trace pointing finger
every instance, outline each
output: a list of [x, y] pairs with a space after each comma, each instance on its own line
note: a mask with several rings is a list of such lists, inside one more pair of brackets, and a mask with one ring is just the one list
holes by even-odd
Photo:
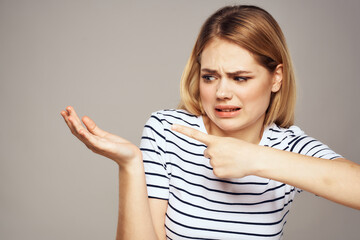
[[174, 124], [173, 124], [171, 128], [173, 130], [183, 134], [189, 137], [199, 141], [207, 145], [209, 145], [211, 141], [211, 136], [198, 130], [185, 126]]

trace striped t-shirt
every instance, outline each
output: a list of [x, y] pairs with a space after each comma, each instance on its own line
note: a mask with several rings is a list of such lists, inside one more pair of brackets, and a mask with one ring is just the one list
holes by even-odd
[[[169, 128], [174, 123], [191, 127], [206, 133], [202, 117], [193, 115], [183, 110], [164, 110], [153, 113], [145, 126], [140, 146], [143, 156], [149, 198], [164, 199], [168, 201], [165, 224], [167, 239], [241, 239], [245, 240], [274, 239], [281, 239], [283, 235], [283, 230], [295, 193], [299, 190], [292, 186], [276, 181], [255, 176], [247, 176], [242, 178], [220, 179], [214, 175], [209, 160], [202, 155], [207, 145], [173, 131]], [[295, 126], [285, 129], [273, 124], [265, 128], [260, 145], [321, 158], [332, 159], [341, 157], [319, 141], [306, 135], [299, 127]]]

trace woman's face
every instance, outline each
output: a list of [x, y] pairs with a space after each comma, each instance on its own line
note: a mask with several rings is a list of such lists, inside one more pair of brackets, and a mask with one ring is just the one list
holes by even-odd
[[215, 39], [206, 46], [201, 55], [200, 90], [200, 97], [203, 108], [208, 118], [205, 124], [210, 134], [226, 136], [237, 136], [241, 138], [249, 138], [250, 135], [259, 134], [262, 128], [266, 110], [269, 105], [271, 93], [278, 91], [281, 85], [282, 73], [282, 69], [280, 65], [277, 68], [274, 73], [270, 73], [266, 68], [258, 64], [250, 52], [235, 44], [224, 40]]

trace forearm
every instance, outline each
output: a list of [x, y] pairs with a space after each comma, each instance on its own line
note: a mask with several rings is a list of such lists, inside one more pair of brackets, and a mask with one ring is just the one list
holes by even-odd
[[118, 219], [117, 240], [138, 239], [147, 239], [145, 240], [157, 239], [152, 222], [148, 199], [144, 171], [142, 163], [138, 166], [133, 168], [119, 168], [119, 212]]
[[70, 105], [61, 114], [73, 134], [95, 153], [102, 155], [115, 161], [119, 166], [119, 209], [117, 235], [117, 240], [122, 240], [157, 239], [152, 221], [147, 193], [144, 169], [142, 161], [142, 155], [140, 149], [125, 139], [100, 129], [90, 117], [83, 117], [82, 120], [86, 127], [85, 129], [75, 111]]
[[266, 147], [261, 147], [257, 153], [255, 167], [255, 175], [266, 178], [272, 179], [294, 186], [330, 200], [353, 208], [360, 209], [360, 165], [347, 161], [330, 160], [311, 157]]

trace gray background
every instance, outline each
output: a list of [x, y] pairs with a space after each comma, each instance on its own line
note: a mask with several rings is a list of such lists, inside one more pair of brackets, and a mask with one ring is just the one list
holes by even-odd
[[[176, 1], [154, 0], [150, 1], [72, 0], [64, 1], [48, 0], [0, 0], [0, 147], [0, 239], [115, 239], [117, 219], [117, 204], [118, 170], [115, 163], [91, 152], [70, 134], [59, 113], [68, 105], [73, 105], [80, 115], [88, 114], [104, 129], [124, 137], [138, 144], [143, 126], [152, 111], [176, 107], [179, 100], [179, 80], [201, 25], [206, 18], [218, 8], [230, 3], [251, 3], [265, 8], [277, 19], [285, 34], [294, 61], [298, 83], [298, 99], [296, 123], [308, 134], [322, 141], [347, 158], [360, 164], [359, 132], [359, 93], [360, 27], [360, 1], [297, 1], [293, 0], [261, 1], [220, 1], [216, 0]], [[285, 232], [286, 239], [326, 239], [331, 240], [360, 238], [360, 216], [359, 211], [344, 207], [307, 193], [302, 193], [295, 200]]]

